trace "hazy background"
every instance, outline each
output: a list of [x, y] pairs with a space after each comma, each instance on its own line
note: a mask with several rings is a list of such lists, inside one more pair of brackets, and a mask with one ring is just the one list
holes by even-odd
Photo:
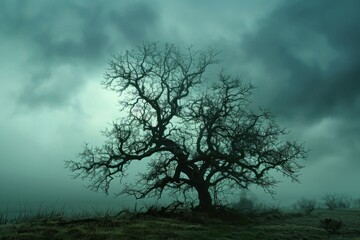
[[[182, 46], [192, 45], [200, 49], [212, 46], [222, 51], [220, 57], [222, 66], [229, 72], [251, 82], [257, 87], [253, 99], [256, 104], [270, 108], [281, 125], [291, 129], [290, 137], [306, 143], [311, 152], [301, 177], [301, 184], [292, 183], [284, 178], [278, 186], [276, 200], [283, 204], [290, 204], [301, 197], [318, 197], [327, 192], [336, 192], [356, 197], [360, 196], [360, 79], [360, 1], [354, 0], [340, 1], [332, 0], [302, 1], [228, 0], [224, 1], [192, 0], [171, 1], [159, 0], [145, 1], [87, 0], [28, 0], [1, 0], [0, 8], [0, 208], [26, 203], [58, 202], [73, 205], [79, 204], [128, 205], [128, 199], [107, 197], [100, 193], [94, 193], [83, 187], [84, 182], [69, 178], [70, 172], [64, 168], [64, 160], [74, 159], [84, 143], [101, 144], [103, 140], [99, 132], [113, 119], [119, 115], [114, 94], [101, 88], [100, 84], [111, 54], [134, 47], [144, 41], [172, 42]], [[261, 198], [269, 198], [260, 190], [255, 188], [254, 192]]]

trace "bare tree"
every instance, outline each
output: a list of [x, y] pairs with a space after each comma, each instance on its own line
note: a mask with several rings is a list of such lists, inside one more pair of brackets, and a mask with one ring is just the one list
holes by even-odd
[[328, 209], [332, 210], [336, 208], [350, 208], [352, 200], [351, 199], [351, 198], [345, 195], [341, 195], [336, 193], [327, 193], [322, 197], [323, 203]]
[[316, 200], [314, 199], [307, 199], [303, 198], [297, 202], [297, 205], [301, 211], [302, 211], [307, 215], [309, 215], [315, 210], [316, 206]]
[[337, 205], [338, 199], [338, 195], [336, 194], [326, 194], [321, 198], [323, 199], [323, 203], [327, 208], [331, 210], [337, 208], [338, 204]]
[[251, 85], [242, 83], [238, 78], [226, 75], [222, 70], [213, 84], [204, 84], [203, 76], [208, 66], [217, 62], [216, 58], [217, 52], [211, 49], [204, 51], [196, 51], [191, 48], [181, 51], [172, 44], [145, 43], [136, 49], [114, 56], [109, 63], [110, 67], [102, 83], [104, 87], [118, 93], [122, 112], [128, 115], [113, 122], [110, 128], [104, 131], [107, 140], [102, 147], [91, 147], [86, 145], [80, 155], [80, 161], [66, 161], [67, 167], [80, 177], [92, 179], [90, 188], [94, 190], [103, 190], [107, 193], [113, 179], [125, 176], [129, 165], [134, 162], [149, 162], [148, 169], [140, 174], [137, 184], [125, 184], [121, 193], [134, 195], [137, 199], [149, 196], [161, 196], [164, 190], [186, 197], [193, 192], [197, 193], [200, 209], [210, 209], [219, 193], [236, 188], [247, 188], [252, 184], [258, 185], [270, 191], [277, 182], [270, 174], [271, 170], [275, 170], [296, 181], [301, 167], [299, 160], [305, 159], [307, 154], [302, 145], [291, 141], [283, 141], [282, 138], [286, 131], [277, 125], [268, 111], [261, 110], [254, 112], [249, 109], [249, 97], [253, 88]]

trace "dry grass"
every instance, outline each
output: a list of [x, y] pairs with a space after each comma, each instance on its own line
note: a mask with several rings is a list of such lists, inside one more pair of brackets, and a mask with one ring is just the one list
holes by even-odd
[[39, 215], [35, 218], [22, 219], [23, 221], [11, 223], [7, 221], [0, 225], [0, 240], [11, 239], [40, 239], [68, 240], [75, 239], [100, 239], [104, 240], [127, 239], [153, 239], [162, 240], [213, 239], [221, 240], [240, 239], [278, 239], [299, 240], [328, 239], [326, 232], [318, 226], [320, 219], [328, 217], [342, 220], [344, 225], [339, 234], [331, 236], [331, 239], [360, 239], [360, 210], [348, 209], [344, 210], [316, 210], [312, 215], [292, 214], [286, 214], [279, 212], [270, 212], [262, 214], [237, 216], [233, 215], [220, 219], [210, 215], [201, 213], [195, 213], [178, 216], [171, 218], [149, 216], [142, 214], [135, 214], [128, 212], [117, 217], [112, 217], [108, 214], [91, 218], [77, 218], [67, 219], [61, 215], [55, 213]]

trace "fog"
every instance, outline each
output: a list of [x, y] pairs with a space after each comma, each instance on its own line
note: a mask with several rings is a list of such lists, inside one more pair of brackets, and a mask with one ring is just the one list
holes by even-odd
[[[64, 160], [75, 159], [85, 142], [99, 146], [104, 140], [100, 133], [112, 120], [120, 116], [117, 103], [118, 96], [100, 86], [111, 54], [135, 47], [143, 41], [171, 42], [181, 47], [192, 45], [197, 49], [204, 49], [211, 46], [221, 51], [219, 67], [224, 67], [226, 71], [252, 82], [256, 87], [253, 97], [254, 104], [269, 108], [280, 125], [291, 130], [289, 137], [304, 142], [311, 151], [300, 178], [301, 183], [293, 183], [280, 175], [274, 198], [255, 187], [251, 190], [260, 200], [274, 201], [287, 206], [302, 197], [319, 198], [324, 194], [334, 192], [360, 198], [360, 188], [356, 187], [360, 179], [360, 80], [360, 28], [359, 1], [354, 0], [340, 1], [274, 1], [251, 0], [231, 1], [167, 1], [163, 0], [145, 1], [91, 1], [3, 0], [0, 4], [0, 124], [0, 206], [14, 208], [25, 203], [34, 205], [51, 204], [74, 206], [96, 205], [101, 206], [134, 206], [133, 199], [92, 192], [85, 188], [86, 182], [72, 179], [69, 170], [64, 168]], [[113, 183], [114, 190], [121, 188], [121, 184]], [[138, 169], [132, 169], [134, 175]]]

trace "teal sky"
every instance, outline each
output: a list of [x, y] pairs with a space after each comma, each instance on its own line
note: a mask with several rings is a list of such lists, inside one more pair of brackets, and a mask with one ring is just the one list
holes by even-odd
[[[336, 192], [360, 197], [360, 191], [356, 184], [360, 181], [360, 27], [360, 1], [354, 0], [341, 1], [331, 0], [306, 1], [260, 0], [195, 1], [185, 0], [120, 1], [110, 0], [77, 1], [67, 0], [1, 0], [0, 5], [0, 146], [0, 204], [4, 205], [21, 202], [48, 201], [105, 202], [114, 200], [99, 193], [93, 193], [82, 186], [86, 183], [69, 178], [70, 173], [64, 166], [64, 160], [75, 158], [85, 141], [95, 145], [103, 142], [99, 131], [120, 114], [117, 108], [117, 96], [101, 88], [100, 84], [111, 54], [134, 47], [144, 41], [172, 42], [181, 47], [191, 45], [201, 50], [211, 46], [221, 51], [219, 67], [252, 83], [257, 87], [253, 97], [254, 104], [268, 107], [281, 125], [291, 130], [290, 137], [306, 143], [311, 152], [300, 180], [302, 184], [291, 183], [286, 179], [278, 186], [276, 199], [287, 204], [304, 196], [319, 197], [326, 192]], [[212, 78], [216, 68], [209, 71], [208, 78]], [[262, 196], [262, 192], [255, 189], [256, 193]]]

